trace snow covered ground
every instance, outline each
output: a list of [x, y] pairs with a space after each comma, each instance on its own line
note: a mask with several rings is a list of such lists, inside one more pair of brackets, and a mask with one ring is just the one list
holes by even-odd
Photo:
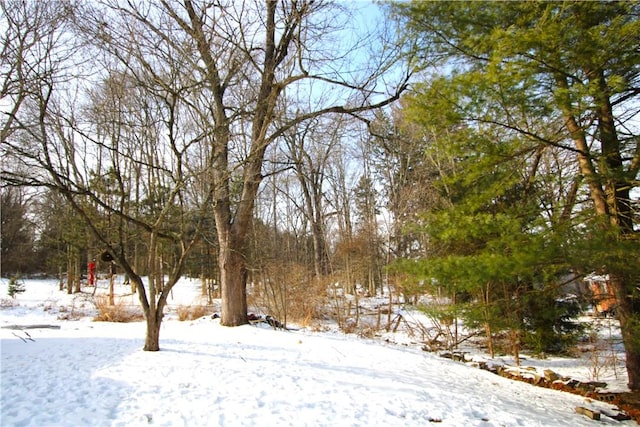
[[[574, 412], [577, 406], [606, 409], [610, 406], [574, 395], [513, 381], [407, 346], [387, 344], [332, 332], [283, 331], [257, 326], [225, 328], [209, 316], [192, 321], [178, 322], [174, 312], [176, 305], [199, 302], [199, 283], [187, 280], [177, 286], [161, 331], [161, 352], [142, 352], [145, 330], [143, 322], [125, 323], [92, 322], [95, 309], [87, 294], [71, 295], [59, 291], [56, 281], [25, 280], [26, 291], [12, 300], [7, 296], [7, 280], [0, 282], [1, 405], [0, 422], [2, 426], [330, 426], [424, 426], [433, 423], [444, 426], [592, 426], [598, 423]], [[586, 375], [590, 368], [564, 358], [535, 361], [560, 373], [569, 370]], [[638, 425], [633, 421], [618, 422], [603, 416], [601, 425]], [[6, 328], [13, 325], [46, 327], [19, 330]]]

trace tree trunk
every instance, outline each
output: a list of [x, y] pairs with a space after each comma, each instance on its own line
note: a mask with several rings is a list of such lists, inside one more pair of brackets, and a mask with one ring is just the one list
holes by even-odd
[[482, 295], [484, 306], [483, 310], [484, 314], [484, 326], [487, 342], [488, 351], [491, 359], [492, 357], [492, 360], [495, 356], [493, 337], [491, 323], [491, 315], [489, 310], [490, 300], [490, 283], [487, 283], [486, 289], [483, 291]]
[[238, 326], [248, 323], [247, 313], [246, 292], [246, 271], [241, 247], [235, 247], [232, 240], [227, 240], [225, 246], [221, 245], [219, 255], [219, 263], [221, 278], [221, 297], [222, 301], [221, 314], [221, 324], [225, 326]]
[[628, 386], [630, 390], [635, 391], [640, 390], [640, 315], [640, 300], [633, 297], [633, 289], [626, 285], [627, 281], [623, 278], [617, 275], [610, 273], [610, 280], [616, 299], [616, 316], [620, 323], [620, 327], [623, 341], [625, 347], [626, 365], [628, 377]]
[[80, 260], [79, 255], [75, 260], [75, 272], [74, 293], [80, 293], [81, 291], [81, 278], [80, 280], [81, 275]]
[[112, 272], [110, 275], [109, 292], [109, 305], [114, 306], [115, 304], [115, 297], [114, 286], [115, 276]]
[[[608, 97], [603, 75], [595, 73], [592, 77], [594, 83], [601, 87], [601, 96], [598, 100], [599, 106], [596, 110], [598, 118], [598, 128], [602, 145], [601, 175], [609, 175], [604, 180], [605, 190], [597, 174], [591, 157], [588, 156], [589, 150], [584, 131], [580, 128], [567, 104], [560, 102], [568, 129], [573, 139], [577, 150], [580, 171], [587, 181], [594, 206], [596, 215], [607, 219], [611, 225], [619, 230], [621, 236], [634, 235], [628, 184], [618, 178], [623, 175], [623, 166], [619, 150], [620, 146], [615, 129], [611, 106]], [[640, 390], [640, 344], [638, 339], [640, 326], [640, 303], [633, 295], [633, 288], [624, 276], [614, 271], [609, 270], [617, 306], [616, 311], [620, 326], [625, 350], [628, 375], [628, 387], [634, 391]], [[568, 89], [565, 77], [556, 76], [556, 81], [561, 89]]]
[[130, 272], [130, 279], [132, 284], [136, 286], [138, 297], [142, 307], [146, 322], [146, 329], [145, 344], [143, 348], [144, 351], [160, 351], [159, 339], [161, 324], [163, 317], [163, 312], [166, 300], [162, 298], [152, 303], [148, 300], [145, 288], [141, 278], [137, 275]]
[[74, 267], [73, 260], [73, 252], [70, 247], [70, 245], [67, 245], [67, 294], [72, 294], [73, 290], [73, 286], [75, 275], [73, 265]]
[[[311, 180], [305, 177], [302, 171], [298, 171], [298, 178], [303, 191], [303, 195], [305, 201], [306, 215], [311, 224], [314, 260], [314, 269], [316, 277], [322, 277], [328, 274], [328, 262], [324, 229], [325, 229], [322, 208], [322, 181], [318, 178]], [[322, 176], [317, 171], [313, 171], [311, 175]]]
[[[608, 215], [609, 222], [619, 233], [620, 238], [634, 238], [633, 211], [630, 202], [630, 185], [625, 176], [624, 166], [620, 149], [620, 143], [616, 130], [614, 117], [605, 75], [602, 70], [595, 71], [587, 70], [591, 81], [595, 83], [599, 89], [597, 100], [596, 114], [598, 119], [598, 131], [602, 146], [601, 169], [605, 171], [604, 188], [607, 211], [598, 211], [600, 215]], [[610, 269], [609, 274], [616, 299], [617, 307], [616, 311], [620, 326], [626, 353], [626, 363], [628, 374], [628, 387], [634, 391], [640, 389], [640, 300], [634, 296], [633, 282], [628, 276]]]
[[[557, 101], [562, 111], [566, 125], [577, 151], [578, 164], [580, 172], [585, 179], [588, 186], [591, 197], [594, 203], [594, 207], [597, 214], [608, 214], [608, 208], [606, 202], [606, 197], [599, 180], [597, 172], [589, 155], [590, 149], [586, 137], [585, 131], [581, 128], [573, 114], [569, 100], [559, 98]], [[559, 88], [568, 93], [569, 87], [566, 76], [559, 74], [555, 76], [556, 82]]]
[[59, 271], [58, 275], [59, 279], [59, 291], [63, 291], [64, 287], [64, 283], [63, 268], [62, 266], [59, 266]]
[[494, 349], [492, 331], [491, 326], [489, 322], [485, 322], [484, 324], [485, 334], [487, 342], [487, 350], [491, 359], [495, 358], [495, 353]]
[[160, 329], [161, 325], [162, 315], [160, 311], [157, 311], [154, 313], [149, 312], [149, 315], [147, 316], [146, 323], [147, 330], [146, 331], [145, 344], [143, 350], [148, 351], [160, 351], [159, 341]]
[[315, 219], [311, 226], [314, 256], [314, 269], [316, 277], [322, 277], [328, 274], [328, 262], [325, 241], [323, 228], [322, 224], [316, 221], [322, 221], [322, 219], [315, 218]]
[[520, 333], [518, 329], [514, 329], [512, 328], [509, 332], [510, 340], [511, 342], [512, 352], [516, 366], [521, 366], [520, 357]]

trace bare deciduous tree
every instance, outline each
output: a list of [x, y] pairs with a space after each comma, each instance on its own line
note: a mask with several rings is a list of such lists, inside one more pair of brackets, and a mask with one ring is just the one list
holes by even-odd
[[[196, 196], [189, 185], [203, 172], [192, 164], [193, 146], [200, 138], [191, 131], [191, 118], [184, 114], [179, 93], [184, 87], [179, 79], [168, 85], [161, 84], [149, 62], [136, 63], [124, 70], [113, 69], [108, 62], [95, 61], [103, 75], [89, 79], [78, 76], [79, 64], [67, 60], [71, 47], [79, 50], [81, 39], [71, 37], [69, 21], [73, 16], [70, 4], [63, 15], [43, 11], [41, 3], [27, 2], [7, 11], [18, 29], [30, 27], [35, 35], [49, 31], [46, 40], [24, 45], [21, 37], [12, 37], [8, 51], [15, 55], [12, 61], [21, 61], [22, 69], [38, 70], [28, 79], [16, 69], [8, 69], [8, 79], [21, 82], [10, 95], [9, 119], [3, 129], [3, 148], [11, 162], [11, 168], [3, 169], [2, 175], [7, 184], [50, 188], [60, 193], [88, 227], [103, 249], [104, 260], [118, 262], [136, 286], [147, 323], [145, 350], [159, 351], [159, 330], [169, 292], [179, 279], [186, 259], [199, 233], [203, 207], [207, 205], [207, 194]], [[145, 285], [134, 257], [128, 253], [126, 243], [131, 239], [142, 240], [147, 246], [148, 259], [144, 270], [149, 278]], [[170, 74], [176, 70], [166, 68], [157, 72]], [[137, 45], [128, 45], [129, 52], [136, 52]], [[85, 92], [83, 83], [93, 88]]]
[[[233, 1], [200, 2], [191, 0], [175, 1], [164, 0], [155, 5], [131, 3], [107, 2], [112, 16], [108, 23], [99, 20], [91, 25], [95, 36], [125, 67], [138, 62], [147, 70], [157, 70], [180, 58], [182, 68], [170, 67], [175, 74], [153, 71], [159, 85], [168, 85], [176, 79], [191, 80], [190, 89], [176, 94], [189, 102], [192, 116], [199, 125], [201, 141], [211, 146], [208, 166], [212, 183], [214, 213], [218, 238], [222, 299], [222, 324], [231, 326], [247, 323], [245, 251], [257, 193], [263, 178], [263, 165], [268, 147], [290, 129], [318, 116], [331, 113], [356, 115], [387, 105], [397, 99], [406, 86], [407, 75], [395, 70], [396, 83], [388, 94], [379, 90], [381, 78], [394, 62], [396, 52], [383, 52], [369, 63], [354, 50], [361, 40], [342, 50], [336, 48], [326, 37], [338, 35], [338, 28], [347, 22], [337, 22], [337, 5], [310, 0], [279, 2], [274, 0], [237, 2]], [[348, 68], [349, 61], [356, 61], [359, 67], [367, 63], [365, 71]], [[124, 50], [123, 36], [136, 41]], [[332, 92], [332, 97], [321, 96]]]

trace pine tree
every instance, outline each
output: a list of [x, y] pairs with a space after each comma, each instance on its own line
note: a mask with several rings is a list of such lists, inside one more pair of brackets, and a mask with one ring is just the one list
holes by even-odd
[[8, 294], [11, 298], [15, 298], [17, 294], [19, 294], [25, 292], [25, 286], [23, 281], [17, 276], [14, 276], [9, 279], [8, 290]]
[[[601, 268], [610, 274], [617, 299], [617, 312], [625, 347], [630, 390], [640, 390], [640, 293], [637, 289], [638, 275], [634, 260], [635, 251], [625, 254], [617, 248], [626, 247], [628, 242], [638, 247], [637, 213], [632, 196], [640, 169], [637, 130], [630, 119], [640, 113], [636, 100], [640, 81], [640, 52], [637, 48], [640, 31], [640, 2], [456, 2], [414, 1], [396, 4], [395, 12], [406, 19], [402, 26], [417, 47], [416, 54], [422, 56], [424, 66], [435, 64], [449, 73], [426, 83], [416, 100], [422, 105], [437, 106], [451, 117], [477, 129], [501, 129], [541, 143], [545, 150], [554, 149], [562, 154], [565, 170], [576, 171], [569, 184], [574, 197], [563, 200], [565, 207], [557, 210], [558, 216], [547, 219], [567, 229], [581, 227], [589, 229], [582, 237], [599, 239], [620, 258], [611, 258], [599, 250], [583, 253], [582, 259], [574, 258], [576, 268], [583, 268], [599, 259]], [[590, 204], [575, 205], [581, 194], [589, 195]]]

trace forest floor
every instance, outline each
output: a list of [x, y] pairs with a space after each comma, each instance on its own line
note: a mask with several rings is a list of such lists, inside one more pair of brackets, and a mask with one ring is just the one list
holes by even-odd
[[[409, 305], [393, 304], [393, 312], [385, 312], [389, 298], [343, 298], [341, 305], [360, 308], [357, 316], [354, 309], [337, 324], [330, 315], [337, 301], [327, 304], [328, 317], [305, 325], [291, 323], [291, 334], [268, 334], [270, 327], [264, 323], [262, 335], [252, 328], [232, 333], [218, 327], [211, 315], [219, 309], [219, 301], [208, 304], [198, 280], [182, 279], [170, 297], [160, 341], [168, 351], [159, 356], [135, 352], [144, 335], [144, 322], [137, 321], [125, 329], [113, 322], [94, 322], [108, 289], [108, 281], [101, 280], [96, 288], [83, 287], [83, 292], [71, 295], [59, 290], [54, 280], [25, 280], [25, 291], [13, 299], [6, 297], [7, 280], [0, 281], [0, 323], [2, 334], [2, 425], [34, 425], [38, 422], [68, 425], [76, 407], [66, 407], [78, 396], [42, 397], [37, 401], [56, 403], [46, 418], [33, 418], [33, 406], [22, 406], [34, 399], [30, 392], [73, 387], [66, 381], [87, 381], [88, 400], [97, 384], [119, 405], [115, 408], [98, 406], [79, 416], [90, 424], [128, 425], [130, 421], [150, 420], [146, 407], [164, 404], [155, 401], [158, 388], [182, 402], [181, 390], [186, 393], [185, 408], [179, 410], [185, 425], [202, 425], [206, 415], [193, 405], [219, 394], [220, 422], [234, 419], [236, 408], [223, 405], [225, 392], [202, 383], [208, 376], [184, 378], [185, 364], [199, 372], [205, 360], [215, 360], [240, 375], [233, 387], [257, 388], [255, 419], [246, 418], [246, 423], [272, 421], [280, 425], [301, 425], [298, 418], [271, 418], [277, 414], [268, 408], [283, 396], [264, 394], [260, 383], [252, 384], [251, 375], [262, 377], [274, 390], [284, 386], [284, 393], [291, 393], [292, 412], [308, 413], [307, 425], [320, 425], [317, 420], [350, 420], [349, 425], [362, 425], [382, 419], [405, 425], [417, 425], [442, 420], [444, 425], [587, 425], [588, 418], [573, 413], [576, 407], [598, 408], [610, 414], [612, 404], [625, 411], [640, 424], [640, 394], [627, 393], [624, 356], [616, 320], [585, 317], [583, 321], [592, 323], [589, 339], [581, 343], [572, 355], [538, 357], [522, 354], [521, 371], [543, 376], [546, 369], [581, 383], [606, 382], [598, 392], [612, 395], [615, 400], [603, 403], [583, 395], [561, 399], [545, 396], [558, 391], [516, 385], [508, 386], [498, 376], [486, 377], [467, 366], [484, 364], [516, 369], [514, 359], [504, 352], [490, 359], [481, 338], [459, 328], [458, 333], [465, 338], [455, 351], [468, 363], [457, 363], [441, 358], [447, 351], [434, 338], [452, 333], [425, 314]], [[254, 349], [278, 360], [290, 360], [294, 374], [276, 371], [268, 364], [246, 373], [246, 362], [253, 359]], [[116, 288], [117, 302], [132, 312], [139, 311], [137, 296], [118, 281]], [[351, 408], [363, 405], [371, 410], [356, 414], [337, 408], [327, 411], [326, 395], [344, 396]], [[175, 378], [175, 383], [147, 385], [148, 376]], [[8, 329], [14, 324], [42, 326], [49, 323], [59, 329]], [[135, 401], [122, 400], [122, 384], [140, 392], [126, 395]], [[431, 409], [425, 413], [424, 399], [415, 397], [427, 393]], [[407, 364], [390, 362], [390, 357], [407, 358]], [[113, 349], [115, 359], [108, 361], [102, 353]], [[364, 351], [369, 355], [366, 360], [351, 357]], [[387, 385], [383, 396], [375, 392], [382, 383]], [[167, 412], [164, 424], [178, 422]], [[264, 310], [254, 305], [252, 311], [264, 317]], [[305, 393], [304, 402], [293, 403], [301, 392]], [[39, 370], [54, 378], [33, 376]], [[345, 384], [345, 374], [358, 388]], [[147, 357], [167, 365], [144, 362]], [[449, 394], [447, 387], [456, 389], [456, 398]], [[34, 381], [44, 383], [35, 388], [29, 385]], [[604, 424], [617, 421], [604, 417]], [[162, 424], [156, 414], [153, 424]], [[69, 369], [58, 367], [68, 361]], [[534, 382], [527, 375], [519, 379]], [[117, 360], [132, 361], [125, 366]], [[69, 370], [69, 378], [59, 378]], [[101, 398], [87, 405], [98, 405]], [[361, 401], [363, 393], [370, 401]], [[385, 406], [385, 413], [375, 412]], [[96, 413], [104, 418], [96, 421]]]

